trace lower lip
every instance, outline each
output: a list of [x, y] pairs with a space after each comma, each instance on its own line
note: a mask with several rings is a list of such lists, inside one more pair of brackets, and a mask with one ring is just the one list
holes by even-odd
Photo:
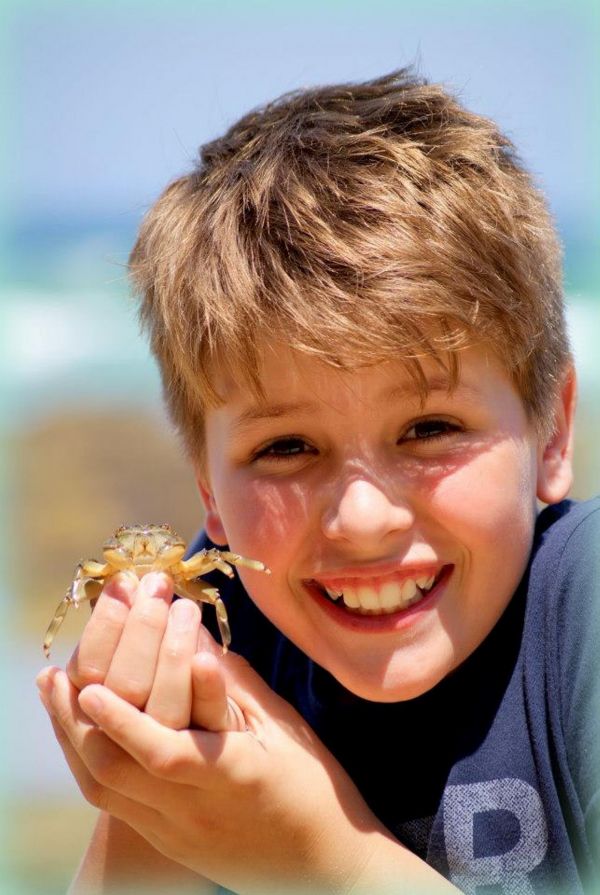
[[385, 633], [402, 630], [417, 622], [419, 618], [435, 609], [445, 590], [454, 566], [445, 566], [440, 578], [434, 587], [417, 603], [392, 613], [379, 615], [361, 614], [351, 611], [344, 607], [343, 603], [338, 604], [333, 602], [323, 595], [316, 586], [308, 584], [304, 586], [319, 606], [327, 615], [341, 626], [356, 632], [364, 632]]

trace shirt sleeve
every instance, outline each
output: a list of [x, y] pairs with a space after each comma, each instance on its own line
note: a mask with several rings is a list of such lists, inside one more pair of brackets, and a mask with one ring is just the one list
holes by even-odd
[[600, 502], [595, 501], [588, 505], [590, 509], [577, 523], [566, 540], [558, 563], [557, 644], [557, 659], [560, 694], [561, 717], [567, 760], [572, 780], [578, 796], [590, 856], [600, 879], [600, 606]]

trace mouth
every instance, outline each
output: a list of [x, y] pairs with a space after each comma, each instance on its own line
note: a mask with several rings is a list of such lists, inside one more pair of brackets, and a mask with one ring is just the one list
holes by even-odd
[[397, 573], [373, 578], [347, 578], [336, 580], [329, 579], [323, 580], [311, 579], [305, 582], [309, 590], [344, 612], [352, 616], [387, 616], [403, 612], [424, 602], [438, 590], [438, 585], [449, 577], [453, 566], [446, 565], [437, 571], [433, 570], [411, 577], [401, 576]]
[[156, 554], [145, 553], [136, 555], [133, 564], [134, 568], [146, 568], [150, 567], [154, 565], [156, 558]]

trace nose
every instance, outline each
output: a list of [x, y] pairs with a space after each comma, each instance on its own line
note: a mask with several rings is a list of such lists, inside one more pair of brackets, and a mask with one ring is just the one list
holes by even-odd
[[343, 541], [360, 545], [364, 549], [377, 546], [388, 534], [408, 531], [414, 523], [414, 512], [407, 500], [400, 500], [390, 497], [381, 486], [364, 478], [358, 477], [345, 483], [332, 499], [331, 503], [324, 514], [322, 524], [324, 533], [330, 540]]

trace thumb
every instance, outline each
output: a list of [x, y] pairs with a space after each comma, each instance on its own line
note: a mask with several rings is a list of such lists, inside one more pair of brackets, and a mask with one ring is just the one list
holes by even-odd
[[243, 656], [229, 651], [227, 654], [221, 657], [221, 663], [224, 671], [226, 688], [229, 699], [240, 708], [246, 723], [246, 728], [256, 730], [268, 718], [272, 720], [289, 720], [289, 716], [297, 713], [287, 701], [276, 693], [255, 670]]
[[247, 727], [246, 718], [243, 709], [227, 692], [226, 676], [222, 661], [212, 651], [200, 651], [192, 658], [191, 673], [192, 682], [191, 727], [216, 732], [225, 731], [245, 731]]

